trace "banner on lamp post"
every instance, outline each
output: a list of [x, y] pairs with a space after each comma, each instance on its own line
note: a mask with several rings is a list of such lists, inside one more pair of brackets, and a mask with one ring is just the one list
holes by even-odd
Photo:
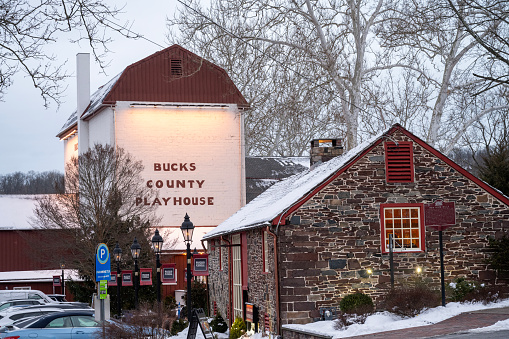
[[163, 264], [161, 267], [161, 282], [166, 285], [175, 285], [177, 282], [177, 275], [176, 264], [174, 263], [171, 263], [167, 264]]
[[152, 285], [152, 269], [150, 268], [140, 268], [140, 285]]
[[208, 264], [208, 254], [194, 254], [192, 260], [192, 268], [193, 276], [207, 276], [209, 275]]
[[123, 270], [121, 276], [122, 274], [122, 286], [133, 286], [133, 271], [131, 270]]

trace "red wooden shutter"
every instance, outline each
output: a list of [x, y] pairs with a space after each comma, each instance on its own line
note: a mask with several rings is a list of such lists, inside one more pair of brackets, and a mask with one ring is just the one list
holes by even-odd
[[414, 182], [413, 150], [413, 146], [412, 142], [402, 142], [397, 143], [393, 142], [386, 142], [385, 145], [386, 179], [388, 183], [409, 182]]

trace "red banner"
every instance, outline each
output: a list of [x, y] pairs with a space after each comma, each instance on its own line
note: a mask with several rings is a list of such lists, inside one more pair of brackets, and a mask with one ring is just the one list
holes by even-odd
[[207, 276], [209, 275], [208, 264], [208, 254], [194, 254], [192, 260], [192, 272], [194, 276]]
[[60, 280], [61, 278], [58, 274], [57, 276], [53, 276], [53, 286], [61, 286], [61, 280]]
[[123, 270], [121, 276], [122, 274], [122, 285], [125, 286], [133, 286], [133, 271], [131, 270]]
[[175, 263], [172, 263], [168, 264], [163, 264], [161, 267], [161, 280], [163, 284], [176, 284], [177, 282], [177, 274], [176, 265]]
[[108, 281], [108, 286], [117, 286], [117, 272], [113, 272], [112, 270], [111, 275], [111, 279], [112, 280]]
[[150, 268], [140, 268], [140, 285], [152, 285], [152, 269]]

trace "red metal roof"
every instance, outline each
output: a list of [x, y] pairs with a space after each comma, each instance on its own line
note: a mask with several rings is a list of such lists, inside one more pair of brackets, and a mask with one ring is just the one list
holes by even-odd
[[223, 69], [200, 57], [178, 45], [173, 45], [127, 67], [113, 87], [105, 97], [103, 103], [112, 103], [118, 101], [137, 101], [160, 102], [235, 104], [242, 106], [248, 106], [246, 100]]

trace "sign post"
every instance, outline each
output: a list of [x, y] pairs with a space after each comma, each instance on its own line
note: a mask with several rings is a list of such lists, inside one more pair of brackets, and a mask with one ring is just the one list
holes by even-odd
[[456, 224], [455, 213], [455, 202], [444, 202], [441, 200], [437, 200], [433, 203], [424, 205], [424, 221], [425, 225], [439, 231], [440, 262], [441, 276], [441, 284], [442, 306], [445, 306], [445, 281], [443, 245], [443, 236], [442, 231]]
[[[95, 258], [95, 270], [96, 282], [99, 282], [98, 289], [98, 293], [100, 302], [99, 319], [104, 325], [105, 317], [105, 299], [107, 299], [107, 282], [111, 280], [111, 272], [110, 257], [109, 250], [106, 244], [100, 243], [97, 247]], [[96, 320], [97, 318], [97, 310], [96, 312]]]

